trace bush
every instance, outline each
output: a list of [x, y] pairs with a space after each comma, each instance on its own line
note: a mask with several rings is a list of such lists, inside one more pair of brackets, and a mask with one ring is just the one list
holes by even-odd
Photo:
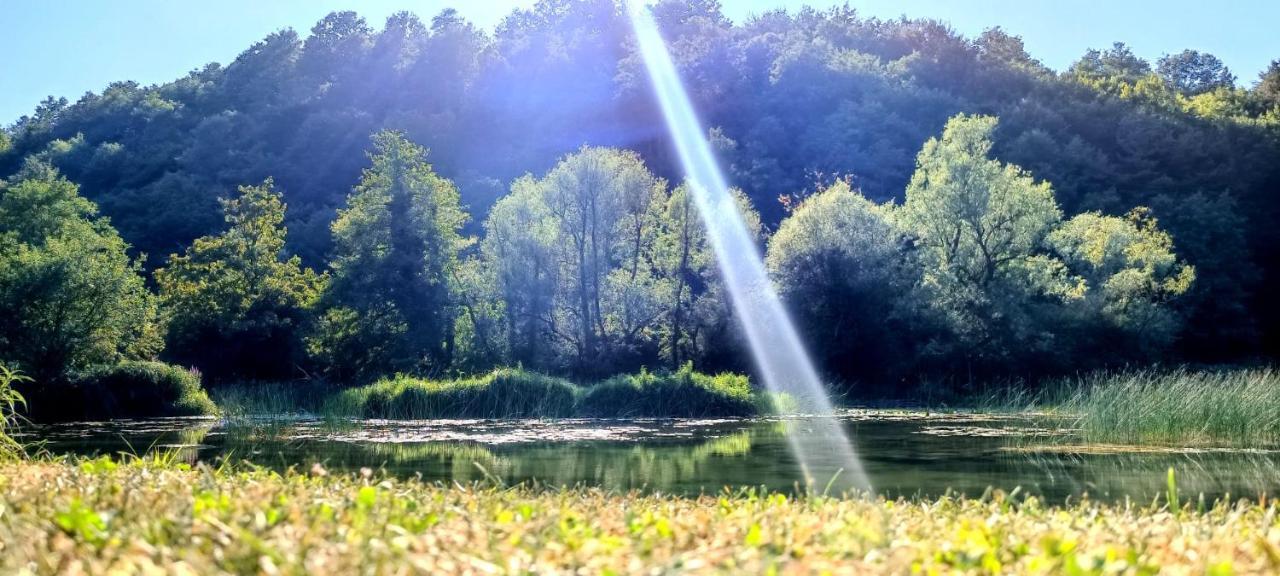
[[382, 380], [371, 385], [345, 391], [334, 399], [327, 411], [333, 415], [399, 419], [464, 418], [517, 418], [566, 417], [573, 414], [576, 395], [575, 387], [566, 380], [517, 369], [501, 369], [480, 377], [446, 381], [433, 381], [403, 376]]
[[95, 368], [72, 378], [69, 383], [42, 387], [30, 396], [31, 419], [41, 421], [62, 421], [212, 415], [217, 413], [217, 408], [204, 391], [197, 374], [180, 367], [158, 362], [140, 361], [127, 361], [114, 365]]
[[744, 416], [757, 414], [759, 405], [753, 397], [747, 376], [726, 373], [713, 376], [694, 372], [689, 364], [674, 373], [651, 373], [644, 370], [638, 374], [615, 376], [587, 390], [582, 399], [578, 411], [580, 415], [599, 417], [689, 417]]

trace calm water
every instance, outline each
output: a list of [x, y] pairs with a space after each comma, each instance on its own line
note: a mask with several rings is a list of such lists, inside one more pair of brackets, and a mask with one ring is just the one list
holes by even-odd
[[[139, 453], [159, 449], [177, 449], [186, 460], [213, 462], [228, 458], [276, 468], [322, 463], [331, 470], [382, 469], [397, 476], [420, 476], [428, 480], [469, 482], [497, 478], [509, 484], [534, 481], [547, 485], [592, 485], [617, 490], [638, 489], [686, 494], [720, 491], [724, 486], [762, 486], [779, 490], [794, 490], [801, 477], [785, 437], [788, 427], [809, 425], [806, 420], [630, 420], [353, 422], [340, 425], [305, 419], [230, 425], [210, 420], [169, 419], [39, 426], [26, 431], [23, 442], [41, 442], [50, 453], [102, 454]], [[888, 495], [935, 496], [950, 491], [978, 496], [989, 486], [1033, 493], [1057, 501], [1086, 494], [1095, 499], [1149, 499], [1165, 491], [1166, 469], [1174, 466], [1184, 498], [1203, 492], [1207, 498], [1280, 493], [1280, 452], [1213, 452], [1076, 454], [1038, 449], [1046, 435], [1063, 435], [1055, 421], [966, 415], [948, 416], [882, 412], [854, 412], [840, 415], [877, 491]], [[813, 470], [820, 486], [836, 472], [834, 468]], [[821, 466], [824, 454], [811, 458]]]

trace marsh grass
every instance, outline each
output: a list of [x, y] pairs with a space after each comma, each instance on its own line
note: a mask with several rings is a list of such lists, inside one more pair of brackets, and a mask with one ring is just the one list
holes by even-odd
[[1048, 382], [1037, 388], [1014, 385], [992, 387], [973, 397], [967, 404], [977, 411], [988, 413], [1017, 413], [1065, 418], [1071, 432], [1058, 439], [1062, 443], [1082, 443], [1086, 445], [1249, 448], [1280, 448], [1280, 373], [1271, 368], [1214, 370], [1178, 368], [1101, 372]]
[[1139, 371], [1093, 375], [1059, 385], [1070, 394], [1057, 404], [1060, 410], [1078, 415], [1077, 427], [1082, 440], [1092, 443], [1177, 445], [1182, 446], [1218, 446], [1256, 448], [1280, 446], [1280, 374], [1273, 369]]
[[362, 387], [342, 391], [327, 402], [324, 412], [332, 416], [398, 419], [465, 418], [546, 418], [572, 416], [576, 400], [575, 386], [566, 380], [519, 369], [500, 369], [483, 376], [456, 380], [425, 380], [402, 375]]
[[789, 399], [753, 392], [746, 376], [731, 374], [706, 375], [686, 367], [674, 372], [648, 372], [614, 377], [599, 383], [580, 386], [563, 379], [520, 369], [500, 369], [482, 376], [455, 380], [427, 380], [402, 375], [362, 387], [340, 391], [327, 401], [322, 412], [330, 418], [432, 419], [437, 418], [680, 417], [720, 417], [743, 416], [774, 412], [775, 408], [789, 405]]
[[579, 415], [597, 417], [715, 417], [751, 415], [760, 411], [760, 406], [753, 394], [747, 376], [727, 373], [711, 375], [694, 372], [691, 365], [686, 365], [678, 371], [666, 373], [641, 372], [637, 374], [616, 376], [586, 389], [582, 396], [578, 410]]
[[0, 543], [0, 573], [285, 573], [289, 574], [524, 573], [654, 574], [961, 573], [1121, 573], [1270, 574], [1280, 566], [1280, 519], [1275, 504], [1242, 501], [1208, 503], [1180, 497], [1176, 486], [1147, 503], [1104, 504], [1086, 500], [1051, 506], [1018, 491], [989, 490], [978, 498], [894, 499], [813, 495], [794, 496], [741, 488], [687, 498], [655, 494], [609, 492], [591, 488], [505, 487], [497, 483], [439, 484], [389, 478], [370, 471], [350, 475], [332, 474], [321, 467], [278, 473], [258, 468], [190, 466], [165, 458], [71, 459], [0, 463]]

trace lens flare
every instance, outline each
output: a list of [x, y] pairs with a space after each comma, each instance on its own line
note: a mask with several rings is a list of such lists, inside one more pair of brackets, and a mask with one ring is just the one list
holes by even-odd
[[804, 417], [787, 420], [789, 442], [807, 485], [821, 483], [846, 489], [871, 490], [870, 483], [838, 418], [794, 326], [768, 278], [759, 250], [743, 221], [672, 60], [648, 7], [642, 1], [632, 0], [626, 3], [638, 46], [693, 195], [718, 261], [718, 266], [766, 387], [772, 392], [791, 395]]

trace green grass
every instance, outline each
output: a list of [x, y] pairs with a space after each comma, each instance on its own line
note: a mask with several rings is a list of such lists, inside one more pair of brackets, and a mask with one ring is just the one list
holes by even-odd
[[644, 371], [637, 374], [616, 376], [586, 389], [577, 408], [579, 415], [597, 417], [713, 417], [750, 415], [759, 412], [747, 376], [733, 374], [708, 375], [695, 372], [687, 365], [676, 372], [656, 373]]
[[67, 421], [158, 417], [214, 415], [218, 413], [217, 407], [202, 388], [199, 375], [184, 368], [159, 362], [139, 361], [126, 361], [115, 365], [98, 367], [73, 377], [69, 383], [46, 385], [34, 384], [28, 394], [29, 417], [36, 421]]
[[28, 377], [24, 376], [18, 371], [10, 368], [4, 364], [0, 364], [0, 460], [6, 460], [23, 455], [22, 445], [12, 438], [10, 431], [19, 421], [18, 411], [20, 406], [25, 407], [25, 398], [14, 388], [15, 384], [30, 381]]
[[1071, 392], [1058, 404], [1061, 411], [1078, 415], [1079, 434], [1085, 442], [1096, 443], [1187, 446], [1264, 447], [1280, 446], [1280, 374], [1272, 369], [1198, 370], [1179, 369], [1170, 371], [1137, 371], [1089, 376], [1061, 385]]
[[518, 369], [500, 369], [483, 376], [453, 380], [430, 380], [401, 376], [382, 380], [373, 384], [339, 392], [326, 403], [322, 413], [329, 416], [399, 419], [466, 418], [638, 417], [712, 417], [745, 416], [772, 412], [774, 406], [788, 406], [787, 399], [754, 393], [746, 376], [731, 374], [706, 375], [687, 367], [675, 372], [642, 372], [638, 374], [617, 376], [596, 384], [579, 386], [563, 379]]
[[437, 381], [401, 376], [383, 380], [370, 385], [343, 391], [332, 398], [325, 410], [327, 414], [340, 416], [397, 419], [464, 418], [539, 418], [572, 416], [576, 400], [575, 386], [565, 380], [519, 369], [500, 369], [483, 376], [457, 380]]
[[465, 573], [488, 574], [809, 574], [813, 573], [964, 574], [1269, 574], [1280, 568], [1280, 518], [1275, 504], [1240, 501], [1201, 504], [1180, 499], [1174, 486], [1150, 504], [1107, 504], [1084, 499], [1065, 505], [1048, 505], [1031, 496], [992, 490], [980, 498], [894, 499], [863, 497], [794, 496], [744, 489], [686, 498], [659, 494], [617, 493], [588, 488], [503, 487], [490, 484], [439, 484], [383, 477], [377, 473], [331, 474], [321, 467], [278, 473], [258, 468], [187, 466], [171, 458], [12, 461], [0, 463], [0, 573], [341, 574]]

